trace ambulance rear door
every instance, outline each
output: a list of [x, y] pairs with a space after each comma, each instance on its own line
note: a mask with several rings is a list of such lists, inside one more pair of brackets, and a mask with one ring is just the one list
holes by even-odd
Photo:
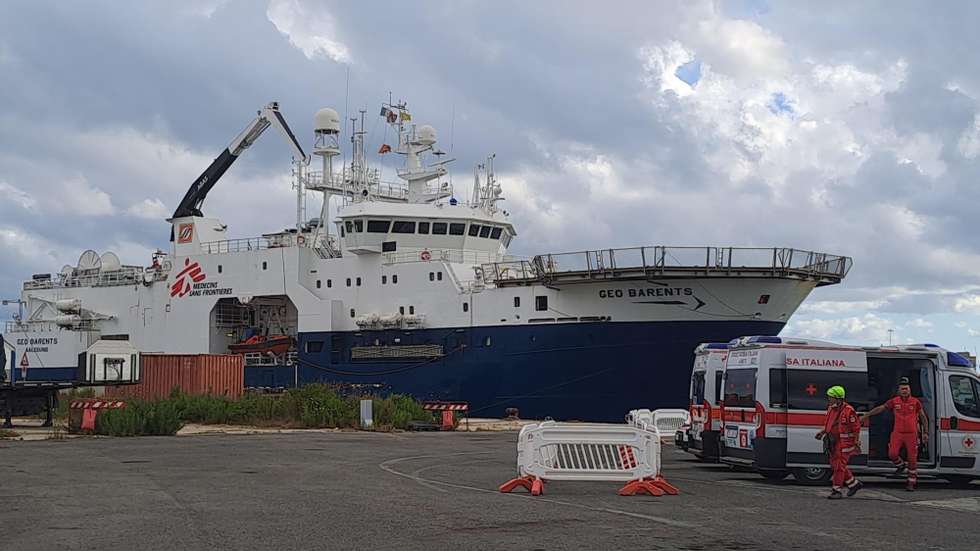
[[[785, 375], [787, 410], [785, 415], [787, 442], [786, 463], [789, 467], [827, 466], [829, 460], [824, 451], [824, 442], [814, 437], [824, 427], [827, 417], [828, 400], [826, 393], [831, 386], [844, 386], [847, 401], [859, 411], [868, 411], [868, 378], [866, 353], [858, 349], [818, 347], [787, 348], [785, 359]], [[862, 430], [861, 435], [862, 455], [852, 459], [852, 464], [867, 464], [867, 432]]]
[[978, 451], [980, 451], [980, 380], [965, 372], [947, 371], [943, 372], [948, 388], [943, 402], [944, 412], [940, 424], [945, 444], [941, 453], [940, 467], [951, 472], [961, 469], [966, 474], [968, 470], [976, 471], [978, 467], [977, 463]]

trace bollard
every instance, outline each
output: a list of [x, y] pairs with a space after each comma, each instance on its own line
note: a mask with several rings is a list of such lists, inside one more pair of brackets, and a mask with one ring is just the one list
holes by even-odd
[[360, 402], [360, 426], [362, 429], [373, 427], [373, 399], [362, 399]]

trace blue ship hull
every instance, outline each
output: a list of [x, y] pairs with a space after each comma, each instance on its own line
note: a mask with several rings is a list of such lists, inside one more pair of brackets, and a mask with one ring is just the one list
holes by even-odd
[[[702, 342], [724, 342], [743, 335], [777, 335], [784, 323], [757, 321], [679, 322], [611, 322], [379, 331], [301, 333], [299, 337], [299, 367], [246, 368], [246, 387], [275, 387], [318, 382], [344, 385], [362, 393], [404, 393], [421, 400], [457, 400], [469, 402], [472, 417], [502, 417], [506, 408], [517, 407], [522, 418], [619, 422], [631, 408], [687, 407], [694, 348]], [[433, 359], [351, 360], [351, 347], [415, 345], [423, 344], [442, 345], [445, 356]]]

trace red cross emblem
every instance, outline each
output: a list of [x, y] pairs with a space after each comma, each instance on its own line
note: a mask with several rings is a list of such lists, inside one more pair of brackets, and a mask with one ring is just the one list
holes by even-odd
[[975, 440], [970, 436], [965, 436], [962, 442], [964, 448], [969, 449], [973, 449], [973, 448], [975, 444]]
[[805, 390], [810, 396], [814, 396], [816, 394], [817, 390], [817, 389], [813, 384], [809, 384], [806, 388]]

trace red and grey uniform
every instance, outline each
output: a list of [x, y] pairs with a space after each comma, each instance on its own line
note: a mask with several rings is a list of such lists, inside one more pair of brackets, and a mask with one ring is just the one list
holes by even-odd
[[[916, 398], [911, 396], [904, 398], [900, 396], [895, 396], [886, 402], [886, 406], [894, 415], [894, 426], [891, 435], [888, 449], [889, 457], [897, 467], [907, 467], [908, 483], [914, 485], [917, 481], [918, 432], [919, 416], [923, 409], [921, 402]], [[906, 451], [907, 463], [900, 458], [900, 451], [904, 447]]]
[[832, 481], [833, 488], [839, 492], [843, 486], [853, 486], [857, 481], [847, 466], [850, 457], [856, 454], [860, 435], [861, 424], [853, 407], [843, 401], [838, 406], [829, 406], [824, 431], [833, 438], [834, 444], [830, 451], [830, 464], [833, 472]]

